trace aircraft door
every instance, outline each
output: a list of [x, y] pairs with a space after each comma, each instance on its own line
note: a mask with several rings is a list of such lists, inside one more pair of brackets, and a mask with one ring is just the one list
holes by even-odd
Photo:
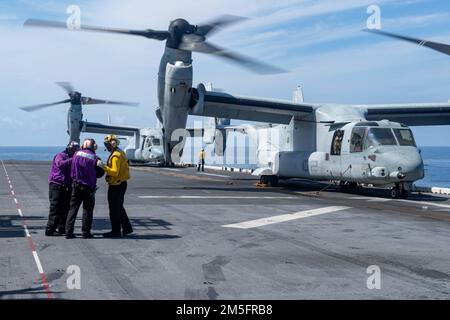
[[150, 158], [150, 156], [152, 149], [152, 136], [146, 136], [143, 143], [142, 154], [144, 159], [146, 159]]
[[354, 127], [350, 139], [350, 144], [349, 148], [350, 152], [349, 157], [349, 165], [351, 165], [351, 176], [355, 179], [363, 179], [367, 178], [367, 171], [368, 167], [366, 155], [364, 151], [364, 140], [366, 136], [368, 129], [367, 127]]
[[343, 148], [343, 142], [345, 131], [340, 129], [339, 129], [334, 132], [331, 144], [330, 157], [330, 168], [329, 172], [332, 180], [339, 180], [342, 172], [341, 167], [341, 156]]

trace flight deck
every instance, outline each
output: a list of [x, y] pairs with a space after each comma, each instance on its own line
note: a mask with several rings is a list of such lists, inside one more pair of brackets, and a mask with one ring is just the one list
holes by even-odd
[[[48, 213], [48, 182], [49, 162], [4, 161], [0, 171], [0, 299], [286, 299], [449, 299], [450, 292], [450, 197], [443, 195], [413, 194], [409, 200], [391, 200], [389, 191], [364, 189], [356, 193], [341, 193], [336, 186], [293, 180], [274, 188], [261, 188], [256, 186], [259, 179], [243, 173], [208, 170], [202, 173], [193, 168], [136, 167], [132, 168], [125, 205], [135, 231], [133, 235], [119, 239], [103, 239], [101, 234], [110, 230], [106, 193], [107, 185], [103, 180], [99, 183], [93, 225], [94, 239], [67, 239], [44, 236]], [[380, 288], [368, 289], [370, 265], [380, 269]], [[80, 269], [80, 289], [68, 287], [67, 283], [74, 265]], [[75, 232], [80, 235], [81, 222], [77, 221]]]

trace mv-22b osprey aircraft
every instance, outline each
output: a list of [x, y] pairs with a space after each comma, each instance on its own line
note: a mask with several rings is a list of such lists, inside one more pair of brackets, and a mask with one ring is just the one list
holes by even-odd
[[70, 141], [80, 142], [80, 137], [82, 132], [86, 132], [100, 134], [108, 134], [113, 133], [127, 138], [128, 143], [124, 150], [132, 163], [160, 163], [164, 161], [162, 143], [162, 133], [161, 128], [139, 128], [97, 123], [84, 120], [83, 107], [86, 106], [103, 104], [104, 105], [129, 106], [135, 107], [140, 104], [132, 102], [123, 102], [85, 97], [78, 91], [74, 87], [70, 82], [57, 82], [56, 84], [62, 88], [68, 93], [69, 98], [58, 102], [34, 105], [19, 108], [27, 112], [35, 112], [44, 109], [68, 103], [70, 104], [67, 115], [67, 131]]
[[[254, 172], [261, 177], [261, 181], [276, 183], [278, 179], [301, 178], [316, 180], [336, 180], [351, 188], [360, 183], [384, 186], [393, 184], [392, 197], [407, 197], [413, 182], [424, 177], [423, 161], [409, 126], [450, 125], [450, 103], [355, 105], [306, 103], [299, 96], [293, 101], [287, 101], [237, 96], [221, 92], [208, 92], [203, 84], [192, 88], [192, 52], [208, 53], [231, 60], [260, 73], [273, 73], [279, 71], [274, 68], [220, 48], [207, 42], [205, 38], [218, 28], [239, 21], [237, 17], [226, 17], [201, 26], [192, 25], [185, 20], [179, 19], [171, 22], [168, 31], [115, 29], [81, 25], [80, 30], [134, 35], [162, 41], [166, 39], [166, 47], [160, 63], [158, 90], [159, 107], [157, 111], [158, 119], [163, 123], [165, 155], [166, 162], [172, 162], [172, 149], [181, 150], [185, 140], [171, 137], [176, 129], [185, 128], [188, 115], [255, 121], [273, 124], [266, 130], [279, 132], [280, 142], [273, 152], [268, 152], [259, 162], [260, 168]], [[28, 20], [25, 25], [38, 27], [67, 28], [65, 23], [37, 20]]]

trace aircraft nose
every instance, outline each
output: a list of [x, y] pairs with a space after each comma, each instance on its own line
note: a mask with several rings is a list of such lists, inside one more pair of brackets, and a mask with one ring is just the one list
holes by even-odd
[[399, 152], [392, 156], [395, 160], [394, 167], [391, 174], [395, 175], [399, 180], [413, 181], [421, 179], [424, 177], [424, 169], [423, 162], [422, 158], [416, 148], [415, 150]]
[[163, 151], [158, 149], [153, 151], [156, 158], [164, 157], [163, 156]]

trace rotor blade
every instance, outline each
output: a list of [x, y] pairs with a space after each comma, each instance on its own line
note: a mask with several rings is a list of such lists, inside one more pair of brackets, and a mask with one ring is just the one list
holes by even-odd
[[365, 31], [385, 36], [398, 39], [405, 41], [411, 42], [419, 45], [420, 46], [428, 47], [429, 48], [445, 54], [450, 56], [450, 45], [436, 42], [429, 41], [421, 39], [409, 37], [383, 31], [376, 29], [366, 29], [363, 31]]
[[57, 82], [56, 84], [60, 86], [62, 88], [69, 94], [73, 93], [74, 91], [75, 93], [75, 90], [71, 83], [67, 82]]
[[72, 102], [70, 101], [72, 100], [69, 99], [65, 100], [53, 103], [36, 105], [32, 106], [24, 107], [19, 108], [27, 112], [32, 112], [49, 107], [57, 105]]
[[189, 41], [189, 37], [183, 37], [183, 42], [181, 43], [179, 48], [183, 50], [204, 53], [208, 54], [212, 54], [229, 60], [242, 66], [250, 70], [259, 74], [274, 74], [285, 73], [286, 71], [282, 69], [278, 68], [239, 54], [221, 48], [211, 44], [207, 42], [197, 42]]
[[136, 107], [139, 106], [139, 103], [129, 102], [112, 101], [108, 100], [96, 99], [88, 97], [82, 97], [82, 104], [85, 105], [105, 104], [110, 105], [119, 105]]
[[204, 36], [209, 35], [218, 31], [217, 29], [223, 28], [243, 21], [248, 20], [248, 18], [238, 16], [228, 15], [222, 15], [211, 21], [207, 22], [204, 24], [197, 26], [197, 29], [196, 34]]
[[111, 33], [130, 35], [142, 36], [148, 38], [162, 41], [167, 39], [170, 35], [168, 31], [158, 31], [149, 29], [145, 30], [133, 30], [127, 29], [111, 28], [92, 26], [82, 25], [77, 28], [73, 28], [66, 23], [54, 21], [50, 21], [33, 19], [29, 19], [25, 21], [24, 26], [31, 27], [51, 28], [71, 30], [96, 32]]

